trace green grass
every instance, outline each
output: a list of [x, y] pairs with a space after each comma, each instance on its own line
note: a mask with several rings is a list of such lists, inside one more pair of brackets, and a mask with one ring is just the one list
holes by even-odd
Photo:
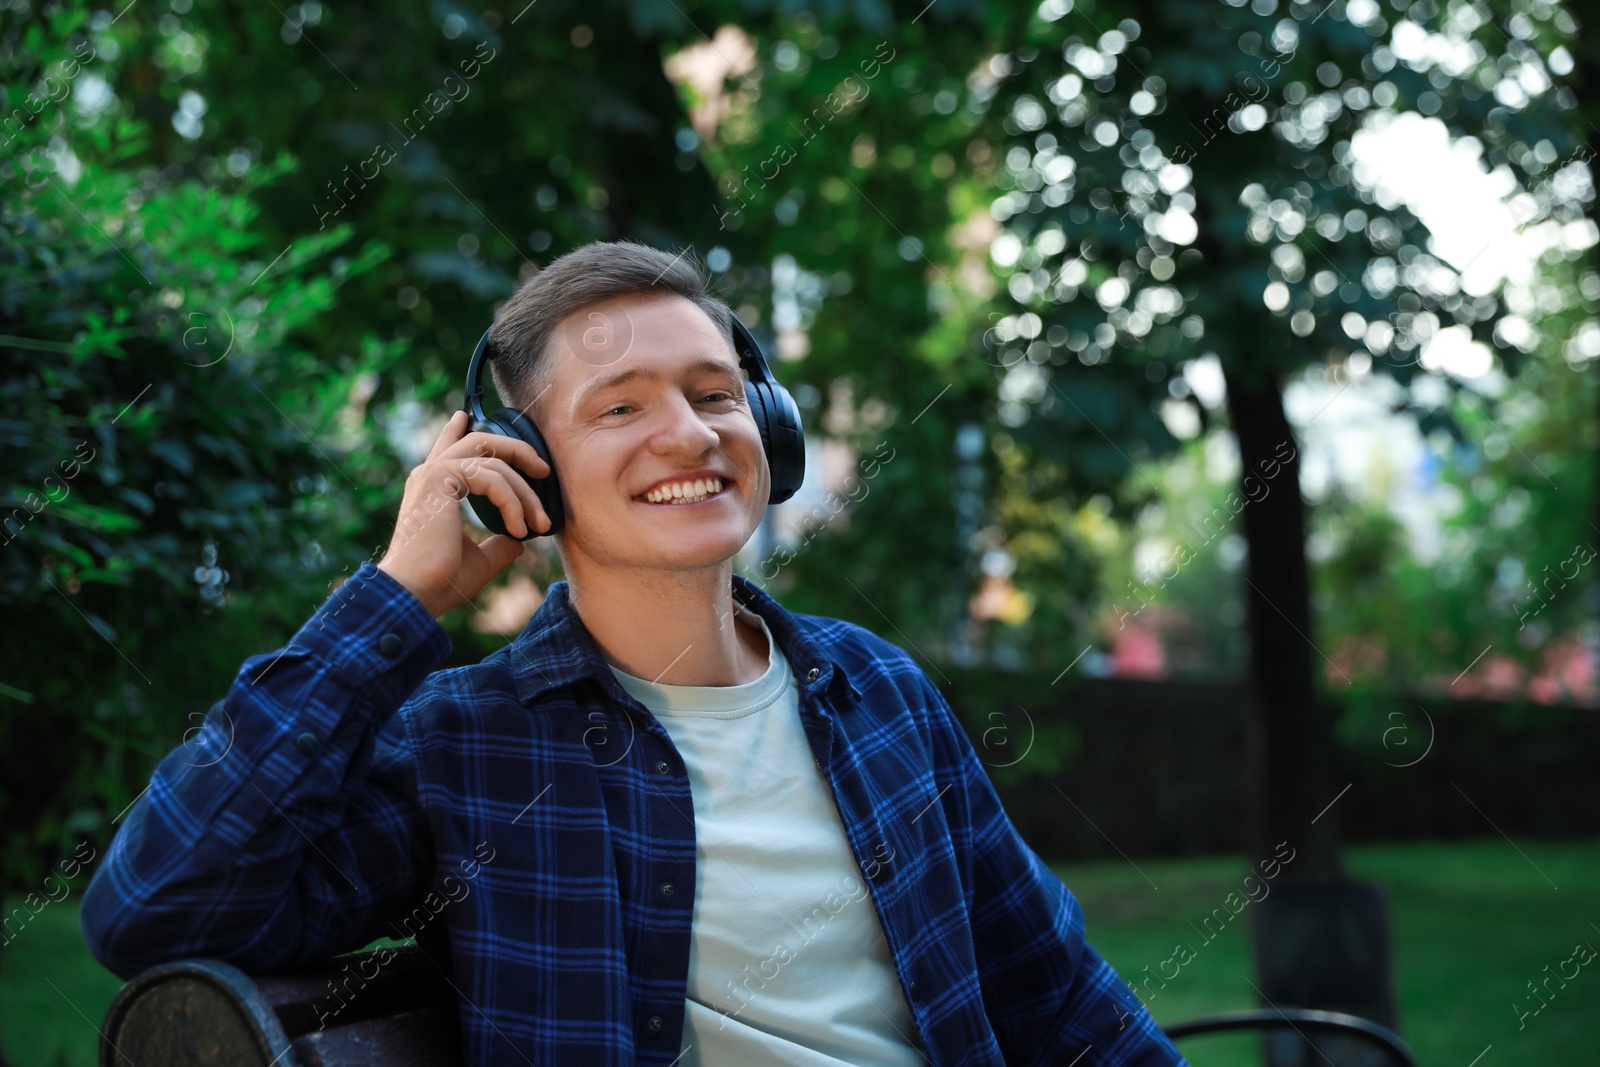
[[[1568, 957], [1578, 942], [1600, 943], [1600, 842], [1520, 843], [1521, 852], [1500, 838], [1480, 842], [1351, 848], [1345, 854], [1352, 876], [1389, 886], [1402, 1031], [1424, 1067], [1465, 1067], [1492, 1045], [1478, 1067], [1593, 1065], [1600, 1045], [1600, 960], [1585, 968], [1520, 1032], [1512, 1005], [1527, 996], [1526, 984]], [[1090, 941], [1129, 978], [1167, 958], [1179, 940], [1195, 944], [1199, 954], [1148, 1002], [1157, 1021], [1164, 1024], [1222, 1011], [1258, 1006], [1250, 983], [1247, 923], [1232, 923], [1212, 941], [1200, 946], [1191, 926], [1239, 886], [1246, 869], [1240, 859], [1220, 858], [1104, 863], [1058, 865], [1056, 870], [1084, 902]], [[11, 1061], [21, 1067], [93, 1067], [98, 1036], [96, 1030], [120, 981], [91, 960], [79, 934], [75, 898], [45, 907], [0, 953], [0, 1039]], [[1191, 1038], [1182, 1047], [1196, 1067], [1241, 1067], [1258, 1063], [1250, 1036]]]
[[[31, 919], [0, 952], [0, 1042], [9, 1061], [19, 1067], [93, 1067], [97, 1062], [98, 1028], [121, 981], [91, 957], [82, 939], [75, 895], [48, 905]], [[5, 915], [22, 906], [22, 896], [5, 900]]]
[[[1518, 843], [1523, 854], [1501, 837], [1481, 842], [1350, 848], [1345, 857], [1351, 877], [1388, 886], [1402, 1034], [1423, 1067], [1466, 1067], [1492, 1045], [1478, 1067], [1584, 1065], [1600, 1063], [1600, 960], [1583, 968], [1522, 1031], [1512, 1005], [1529, 996], [1525, 982], [1544, 978], [1582, 942], [1600, 947], [1600, 842]], [[1191, 927], [1239, 886], [1247, 869], [1241, 860], [1139, 860], [1139, 871], [1125, 861], [1054, 867], [1084, 904], [1089, 941], [1130, 981], [1169, 956], [1180, 940], [1195, 946], [1198, 955], [1147, 1002], [1159, 1025], [1220, 1012], [1261, 1006], [1250, 981], [1247, 922], [1234, 922], [1204, 945]], [[1196, 1067], [1243, 1067], [1260, 1063], [1255, 1038], [1246, 1034], [1188, 1038], [1181, 1047]]]

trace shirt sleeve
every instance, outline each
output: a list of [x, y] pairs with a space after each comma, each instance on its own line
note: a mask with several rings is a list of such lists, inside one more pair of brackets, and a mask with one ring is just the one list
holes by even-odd
[[253, 974], [292, 969], [362, 945], [380, 935], [380, 924], [414, 897], [428, 875], [432, 847], [416, 796], [415, 770], [398, 710], [451, 647], [450, 638], [412, 593], [370, 562], [336, 590], [283, 649], [246, 659], [225, 697], [210, 709], [201, 726], [158, 764], [146, 789], [129, 808], [83, 898], [80, 921], [87, 944], [97, 960], [124, 979], [159, 963], [197, 956], [222, 960]]
[[915, 671], [928, 702], [935, 756], [943, 775], [953, 773], [951, 833], [965, 885], [983, 1001], [1007, 1063], [1019, 1065], [1075, 1065], [1082, 1067], [1167, 1067], [1187, 1063], [1140, 1001], [1086, 939], [1083, 909], [1076, 897], [1023, 840], [1008, 817], [969, 738], [940, 692], [919, 668]]

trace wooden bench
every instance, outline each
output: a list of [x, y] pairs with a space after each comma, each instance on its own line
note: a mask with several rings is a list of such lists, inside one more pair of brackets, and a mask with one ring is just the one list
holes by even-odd
[[[101, 1029], [100, 1067], [460, 1067], [456, 993], [422, 949], [403, 947], [340, 956], [309, 970], [252, 978], [231, 965], [211, 960], [182, 961], [153, 968], [128, 981], [112, 1001]], [[1173, 1039], [1237, 1030], [1294, 1030], [1307, 1040], [1312, 1032], [1333, 1035], [1340, 1047], [1317, 1050], [1334, 1067], [1417, 1067], [1409, 1050], [1394, 1032], [1361, 1018], [1343, 1013], [1286, 1008], [1228, 1013], [1166, 1027]]]

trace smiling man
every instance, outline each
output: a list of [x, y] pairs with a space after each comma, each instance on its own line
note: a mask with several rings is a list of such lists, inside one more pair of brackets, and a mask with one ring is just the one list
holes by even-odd
[[[247, 659], [197, 741], [169, 753], [132, 809], [84, 897], [82, 925], [94, 955], [123, 977], [170, 959], [207, 955], [256, 973], [305, 966], [387, 935], [415, 933], [458, 990], [463, 1062], [475, 1064], [844, 1065], [1181, 1065], [1182, 1059], [1088, 941], [1079, 903], [1016, 833], [946, 700], [904, 650], [851, 622], [790, 612], [732, 568], [770, 501], [771, 471], [732, 344], [730, 309], [706, 292], [704, 270], [692, 257], [622, 242], [589, 244], [554, 261], [508, 300], [490, 334], [500, 395], [539, 426], [551, 464], [526, 441], [473, 431], [459, 412], [409, 478], [389, 552], [338, 588], [284, 649]], [[552, 528], [532, 482], [558, 472], [566, 524], [554, 537], [565, 571], [516, 640], [472, 666], [433, 670], [452, 646], [437, 618], [467, 601], [525, 549], [520, 538]], [[463, 531], [456, 502], [469, 493], [490, 499], [509, 532], [477, 542]]]

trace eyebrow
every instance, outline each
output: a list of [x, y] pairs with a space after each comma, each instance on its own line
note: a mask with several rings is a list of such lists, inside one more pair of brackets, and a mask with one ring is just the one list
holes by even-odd
[[[640, 378], [657, 376], [642, 368], [635, 367], [593, 382], [581, 390], [574, 402], [574, 409], [581, 407], [597, 395], [611, 388]], [[692, 374], [717, 373], [740, 379], [742, 367], [708, 357], [704, 357], [693, 362], [679, 370]]]

